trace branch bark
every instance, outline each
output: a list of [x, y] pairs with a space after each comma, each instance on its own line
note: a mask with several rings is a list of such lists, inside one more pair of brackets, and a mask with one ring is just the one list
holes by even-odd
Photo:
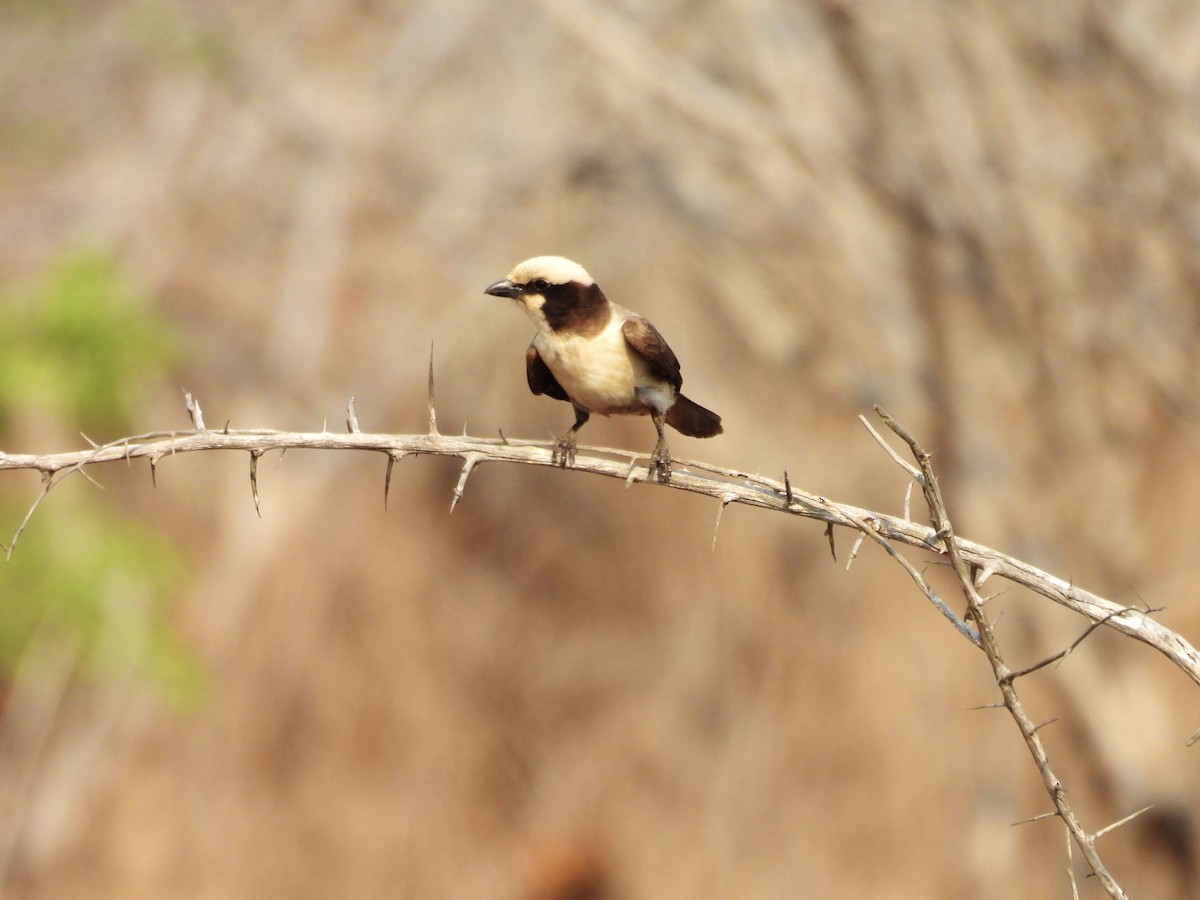
[[[164, 457], [183, 453], [222, 450], [244, 451], [256, 458], [269, 451], [294, 449], [374, 451], [388, 456], [389, 466], [403, 456], [420, 454], [459, 457], [474, 471], [483, 462], [554, 466], [549, 445], [541, 441], [444, 435], [433, 431], [427, 434], [318, 433], [231, 429], [157, 432], [127, 437], [99, 447], [57, 454], [0, 454], [0, 470], [35, 470], [42, 474], [45, 487], [5, 550], [9, 557], [36, 507], [61, 480], [98, 463], [145, 458], [155, 467]], [[823, 498], [783, 481], [692, 460], [680, 460], [670, 483], [660, 486], [709, 496], [724, 504], [735, 503], [795, 515], [862, 532], [867, 525], [869, 536], [945, 556], [944, 538], [929, 525]], [[1183, 637], [1161, 624], [1147, 611], [1127, 607], [1076, 586], [1019, 559], [973, 541], [953, 537], [961, 561], [978, 572], [995, 575], [1033, 591], [1087, 618], [1155, 648], [1200, 686], [1200, 653]], [[633, 483], [646, 481], [647, 471], [634, 453], [609, 448], [579, 447], [573, 469]], [[461, 498], [465, 478], [455, 488]]]
[[[1026, 713], [1014, 686], [1016, 680], [1069, 653], [1096, 628], [1107, 627], [1154, 647], [1200, 686], [1200, 656], [1189, 642], [1154, 619], [1151, 610], [1126, 607], [1077, 587], [1016, 558], [955, 535], [928, 455], [904, 428], [877, 406], [875, 412], [908, 446], [918, 466], [905, 462], [864, 418], [873, 438], [922, 490], [933, 526], [911, 522], [906, 495], [904, 518], [836, 502], [796, 488], [785, 471], [782, 482], [698, 461], [678, 461], [670, 483], [656, 485], [713, 497], [721, 504], [718, 516], [732, 502], [823, 521], [832, 547], [834, 525], [859, 532], [850, 563], [864, 537], [878, 544], [904, 568], [926, 597], [965, 637], [986, 653], [1005, 706], [1024, 737], [1052, 802], [1067, 831], [1110, 896], [1123, 899], [1124, 893], [1106, 869], [1094, 846], [1097, 839], [1145, 810], [1089, 835], [1079, 823], [1050, 764], [1033, 721]], [[233, 450], [249, 454], [251, 493], [256, 511], [261, 515], [256, 473], [258, 460], [269, 451], [299, 449], [372, 451], [385, 455], [384, 508], [395, 462], [409, 455], [427, 454], [462, 458], [462, 470], [452, 492], [451, 512], [463, 497], [469, 477], [484, 461], [556, 467], [550, 445], [532, 441], [439, 434], [434, 411], [431, 359], [428, 434], [372, 434], [360, 432], [352, 398], [348, 409], [347, 434], [255, 430], [206, 430], [198, 403], [187, 394], [187, 407], [196, 430], [146, 433], [84, 450], [53, 454], [0, 454], [0, 470], [34, 470], [41, 474], [43, 488], [5, 549], [8, 557], [40, 504], [59, 483], [77, 473], [86, 478], [89, 466], [120, 460], [147, 459], [152, 479], [162, 458], [192, 451]], [[1006, 664], [977, 588], [992, 574], [1023, 586], [1087, 618], [1091, 624], [1081, 637], [1059, 655], [1016, 672]], [[937, 595], [918, 569], [896, 548], [902, 544], [947, 557], [966, 599], [966, 616], [961, 618]], [[632, 483], [649, 481], [644, 459], [627, 451], [593, 447], [579, 448], [572, 468]]]
[[1067, 799], [1066, 790], [1054, 770], [1038, 733], [1040, 727], [1029, 717], [1015, 687], [1016, 679], [1027, 672], [1012, 670], [1005, 661], [993, 628], [984, 611], [984, 600], [979, 594], [969, 566], [960, 550], [929, 455], [906, 430], [877, 406], [874, 410], [883, 420], [908, 446], [920, 469], [920, 482], [933, 525], [945, 543], [950, 561], [968, 606], [967, 616], [977, 629], [978, 644], [988, 658], [1005, 707], [1017, 725], [1038, 770], [1055, 810], [1105, 891], [1115, 900], [1126, 900], [1127, 895], [1105, 866], [1095, 846], [1096, 840], [1104, 834], [1137, 816], [1142, 810], [1093, 834], [1084, 829]]

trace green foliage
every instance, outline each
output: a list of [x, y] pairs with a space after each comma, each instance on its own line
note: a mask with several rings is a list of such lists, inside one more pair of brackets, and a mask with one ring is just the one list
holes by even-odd
[[128, 429], [145, 384], [160, 377], [176, 354], [177, 341], [166, 323], [148, 311], [146, 303], [129, 284], [110, 255], [89, 250], [68, 254], [36, 285], [0, 293], [0, 432], [20, 413], [36, 411], [70, 423], [85, 431], [100, 428], [122, 431]]
[[[69, 488], [56, 491], [37, 511], [36, 525], [25, 532], [11, 561], [0, 565], [0, 671], [12, 671], [33, 641], [46, 639], [68, 643], [78, 649], [79, 674], [101, 678], [110, 673], [133, 672], [160, 686], [172, 700], [184, 705], [194, 703], [202, 693], [203, 673], [166, 623], [170, 602], [184, 578], [181, 558], [169, 540], [125, 516], [117, 515], [97, 502], [93, 492]], [[0, 506], [0, 521], [18, 522], [25, 511], [12, 499]], [[94, 491], [81, 479], [80, 485]]]
[[[162, 687], [178, 703], [197, 699], [203, 682], [198, 666], [170, 630], [166, 620], [170, 600], [183, 580], [183, 564], [169, 540], [138, 523], [77, 475], [78, 484], [65, 484], [42, 502], [9, 563], [0, 560], [0, 672], [12, 671], [33, 642], [44, 639], [63, 641], [79, 649], [80, 673], [103, 679], [106, 673], [135, 671]], [[0, 294], [0, 442], [6, 428], [28, 418], [57, 420], [70, 430], [92, 430], [99, 438], [130, 431], [142, 392], [163, 376], [178, 347], [173, 333], [132, 288], [112, 256], [95, 252], [74, 252], [55, 264], [37, 284]], [[32, 499], [14, 483], [0, 483], [0, 524], [12, 534]]]

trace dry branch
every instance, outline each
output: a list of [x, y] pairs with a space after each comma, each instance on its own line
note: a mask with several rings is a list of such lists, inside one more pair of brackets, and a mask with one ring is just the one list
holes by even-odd
[[1026, 711], [1015, 686], [1016, 679], [1068, 654], [1091, 632], [1091, 628], [1062, 653], [1027, 669], [1014, 671], [1005, 662], [995, 632], [984, 611], [984, 602], [977, 591], [975, 580], [962, 554], [931, 463], [931, 457], [906, 430], [877, 406], [875, 410], [889, 427], [907, 444], [920, 469], [919, 479], [934, 528], [946, 546], [949, 559], [967, 603], [967, 616], [975, 626], [978, 636], [977, 643], [988, 658], [1005, 707], [1018, 727], [1040, 774], [1057, 816], [1061, 819], [1105, 891], [1115, 900], [1124, 900], [1127, 895], [1106, 868], [1095, 846], [1099, 837], [1131, 820], [1146, 810], [1141, 810], [1091, 835], [1084, 829], [1067, 799], [1065, 789], [1052, 766], [1038, 732], [1041, 726], [1034, 723]]
[[[903, 427], [876, 406], [876, 413], [906, 444], [919, 465], [913, 467], [863, 418], [871, 435], [910, 478], [902, 518], [838, 503], [796, 488], [785, 470], [782, 482], [697, 461], [680, 461], [670, 482], [658, 485], [713, 497], [720, 503], [713, 534], [714, 547], [724, 510], [735, 502], [822, 521], [833, 552], [833, 527], [842, 526], [858, 532], [847, 563], [851, 563], [868, 537], [900, 564], [931, 604], [988, 657], [1006, 709], [1019, 727], [1055, 809], [1030, 821], [1057, 815], [1105, 889], [1114, 899], [1126, 896], [1102, 863], [1095, 847], [1097, 839], [1141, 814], [1143, 809], [1089, 835], [1077, 820], [1038, 735], [1040, 728], [1025, 712], [1014, 682], [1070, 654], [1097, 628], [1108, 627], [1155, 647], [1200, 685], [1200, 656], [1187, 641], [1152, 618], [1152, 610], [1122, 606], [1069, 584], [1024, 562], [955, 535], [928, 454]], [[185, 392], [186, 408], [197, 430], [141, 434], [80, 451], [41, 455], [0, 454], [0, 470], [34, 470], [41, 474], [43, 487], [5, 550], [9, 556], [39, 505], [56, 486], [75, 473], [89, 478], [87, 467], [110, 461], [147, 458], [152, 479], [163, 456], [195, 451], [234, 450], [249, 453], [251, 492], [256, 512], [261, 516], [256, 463], [267, 451], [295, 449], [364, 450], [385, 454], [384, 503], [386, 509], [394, 463], [410, 453], [460, 457], [464, 463], [452, 493], [451, 513], [463, 497], [469, 477], [483, 461], [555, 466], [551, 445], [533, 441], [442, 435], [436, 428], [432, 350], [428, 386], [429, 432], [420, 436], [361, 433], [352, 396], [347, 407], [347, 434], [286, 432], [270, 430], [207, 430], [197, 401]], [[1016, 671], [1006, 664], [977, 588], [992, 574], [1021, 585], [1086, 617], [1090, 624], [1072, 644], [1059, 653]], [[967, 603], [966, 618], [956, 615], [896, 545], [908, 545], [948, 558]], [[623, 480], [627, 486], [649, 480], [645, 461], [625, 451], [602, 448], [579, 448], [573, 469]], [[917, 524], [908, 518], [913, 480], [922, 488], [932, 526]]]
[[[63, 479], [92, 465], [108, 461], [147, 458], [153, 469], [166, 455], [211, 450], [236, 450], [258, 455], [270, 450], [305, 449], [374, 451], [387, 455], [389, 472], [395, 460], [414, 453], [496, 462], [553, 467], [550, 445], [540, 441], [445, 435], [432, 431], [426, 434], [314, 433], [228, 429], [156, 432], [128, 437], [96, 448], [56, 454], [0, 454], [0, 470], [34, 470], [43, 474], [44, 488], [5, 549], [9, 555], [41, 500]], [[794, 484], [698, 461], [680, 460], [668, 488], [710, 496], [723, 504], [736, 503], [795, 515], [854, 530], [874, 539], [921, 549], [944, 556], [944, 539], [929, 525], [833, 501], [799, 489]], [[972, 570], [989, 572], [1043, 596], [1087, 618], [1151, 646], [1171, 661], [1200, 686], [1200, 655], [1188, 641], [1153, 618], [1149, 612], [1120, 605], [987, 546], [955, 536], [954, 544], [963, 563]], [[633, 483], [646, 481], [647, 470], [629, 451], [580, 446], [574, 469]]]

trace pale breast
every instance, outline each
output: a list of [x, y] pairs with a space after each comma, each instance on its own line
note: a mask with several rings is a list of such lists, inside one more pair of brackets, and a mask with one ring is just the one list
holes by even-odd
[[649, 376], [642, 361], [629, 352], [617, 316], [597, 335], [586, 338], [561, 333], [550, 336], [540, 333], [535, 337], [534, 344], [540, 355], [559, 383], [574, 402], [592, 412], [602, 414], [639, 411], [643, 403], [638, 394], [638, 385], [645, 385]]

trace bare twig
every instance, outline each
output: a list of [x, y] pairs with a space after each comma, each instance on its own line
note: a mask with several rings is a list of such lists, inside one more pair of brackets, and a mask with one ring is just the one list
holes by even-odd
[[1096, 840], [1110, 832], [1124, 825], [1153, 808], [1154, 804], [1150, 804], [1095, 832], [1092, 840]]
[[[876, 529], [873, 520], [855, 515], [851, 519], [852, 524], [860, 531], [860, 541], [864, 535], [870, 538], [894, 559], [907, 573], [922, 592], [941, 614], [949, 620], [961, 634], [973, 643], [978, 643], [978, 636], [968, 623], [955, 614], [937, 594], [921, 573]], [[851, 555], [851, 562], [857, 552], [857, 546]], [[818, 498], [821, 502], [830, 503], [822, 498]]]
[[1013, 827], [1037, 822], [1056, 817], [1059, 814], [1055, 811], [1052, 811], [1039, 814], [1017, 822], [1012, 823]]
[[42, 491], [27, 511], [19, 525], [10, 542], [3, 548], [7, 559], [11, 559], [11, 555], [21, 535], [28, 525], [33, 515], [42, 502], [56, 484], [53, 471], [41, 470], [42, 486]]
[[200, 431], [206, 430], [199, 401], [194, 399], [192, 394], [185, 389], [183, 392], [185, 399], [185, 407], [192, 421], [195, 430]]
[[1014, 681], [1019, 678], [1023, 677], [1061, 660], [1072, 653], [1084, 640], [1105, 623], [1106, 619], [1102, 619], [1090, 623], [1083, 633], [1064, 649], [1038, 662], [1019, 670], [1014, 671], [1009, 674], [1009, 678]]
[[894, 462], [907, 472], [914, 481], [921, 485], [923, 477], [921, 471], [899, 455], [899, 454], [867, 419], [864, 415], [859, 414], [858, 418], [860, 422], [868, 431], [876, 442], [889, 456]]
[[857, 557], [866, 537], [865, 532], [860, 532], [857, 536], [848, 556], [845, 568], [847, 572]]
[[[33, 470], [43, 472], [44, 487], [6, 549], [8, 555], [46, 494], [74, 472], [101, 462], [216, 450], [265, 451], [278, 449], [371, 450], [394, 456], [421, 454], [464, 457], [471, 452], [488, 461], [552, 467], [551, 444], [539, 441], [430, 434], [314, 433], [284, 432], [266, 429], [218, 431], [163, 431], [130, 436], [93, 449], [47, 455], [0, 453], [0, 470]], [[806, 518], [884, 538], [889, 544], [903, 544], [943, 555], [945, 543], [932, 527], [898, 517], [831, 501], [792, 485], [792, 501], [785, 509], [786, 485], [772, 479], [699, 461], [680, 459], [681, 469], [664, 488], [707, 495], [721, 501], [730, 494], [736, 503]], [[1090, 619], [1157, 649], [1200, 686], [1200, 654], [1186, 639], [1162, 625], [1147, 612], [1117, 604], [1015, 558], [975, 542], [955, 537], [953, 543], [964, 563], [1024, 587]], [[625, 481], [629, 485], [645, 481], [645, 467], [637, 467], [637, 455], [625, 450], [580, 446], [573, 469]], [[864, 532], [861, 523], [870, 522], [869, 532]]]
[[[1089, 835], [1079, 822], [1066, 797], [1066, 791], [1051, 765], [1035, 724], [1028, 715], [1014, 685], [1016, 674], [1005, 662], [993, 628], [984, 613], [983, 602], [976, 589], [970, 565], [965, 559], [952, 527], [930, 460], [930, 456], [902, 426], [876, 405], [875, 410], [888, 427], [908, 445], [919, 466], [923, 477], [920, 481], [935, 531], [944, 542], [946, 551], [968, 605], [968, 617], [977, 628], [979, 645], [988, 658], [1005, 706], [1019, 729], [1040, 774], [1045, 788], [1054, 806], [1054, 812], [1064, 823], [1097, 878], [1111, 898], [1125, 898], [1126, 894], [1106, 868], [1095, 847], [1096, 840], [1103, 832]], [[1128, 820], [1123, 820], [1105, 830], [1110, 830]], [[1028, 671], [1033, 671], [1046, 663], [1040, 663]], [[1076, 643], [1088, 636], [1088, 630]]]

